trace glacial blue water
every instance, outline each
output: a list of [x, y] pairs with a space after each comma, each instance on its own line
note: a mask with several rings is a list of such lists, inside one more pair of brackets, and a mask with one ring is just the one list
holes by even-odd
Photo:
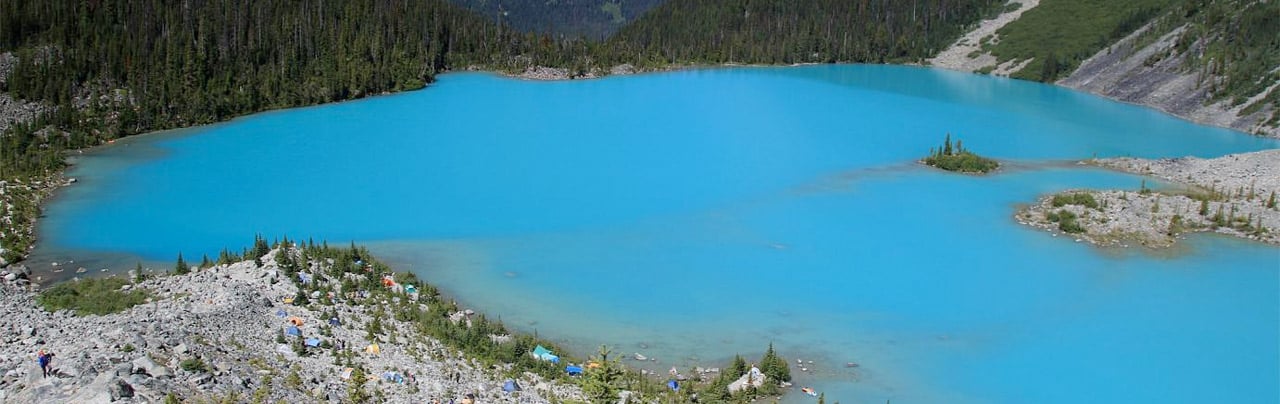
[[[830, 402], [959, 403], [1198, 402], [1275, 402], [1280, 399], [1280, 249], [1218, 236], [1192, 236], [1170, 252], [1096, 248], [1019, 225], [1012, 218], [1016, 205], [1065, 188], [1138, 188], [1143, 178], [1069, 164], [1091, 156], [1204, 157], [1279, 147], [1278, 142], [1190, 123], [1153, 111], [1047, 85], [922, 68], [848, 65], [694, 70], [568, 82], [530, 82], [477, 73], [446, 74], [425, 90], [322, 106], [263, 113], [216, 125], [130, 138], [78, 158], [70, 175], [80, 180], [48, 206], [33, 264], [57, 261], [123, 270], [139, 259], [166, 266], [181, 251], [189, 258], [245, 246], [255, 233], [366, 244], [400, 268], [414, 270], [466, 305], [500, 318], [513, 327], [555, 339], [585, 355], [602, 343], [627, 356], [637, 351], [656, 359], [648, 368], [721, 366], [736, 353], [756, 358], [771, 341], [792, 362], [798, 385], [816, 387]], [[936, 172], [913, 163], [950, 132], [979, 153], [1009, 161], [1009, 168], [985, 178]], [[785, 402], [814, 401], [795, 392]]]

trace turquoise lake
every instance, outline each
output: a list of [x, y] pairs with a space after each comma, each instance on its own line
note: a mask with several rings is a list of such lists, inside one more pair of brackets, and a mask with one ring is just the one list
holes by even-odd
[[[1280, 248], [1215, 236], [1192, 236], [1171, 251], [1152, 252], [1134, 248], [1102, 249], [1020, 225], [1012, 218], [1017, 205], [1068, 188], [1138, 188], [1144, 178], [1077, 166], [1070, 162], [1095, 156], [1206, 157], [1280, 147], [1280, 142], [1193, 124], [1153, 111], [1053, 86], [938, 70], [898, 66], [832, 65], [799, 67], [705, 69], [580, 81], [529, 82], [480, 73], [447, 74], [425, 90], [341, 103], [258, 114], [221, 124], [131, 138], [77, 157], [70, 175], [81, 181], [61, 191], [40, 223], [41, 244], [29, 262], [41, 267], [56, 261], [123, 272], [140, 260], [166, 269], [180, 251], [189, 259], [249, 245], [254, 234], [365, 244], [400, 269], [411, 269], [465, 304], [523, 330], [561, 341], [583, 356], [605, 343], [621, 354], [644, 353], [651, 369], [723, 366], [736, 352], [754, 360], [771, 341], [792, 363], [797, 386], [814, 386], [831, 401], [881, 403], [1134, 403], [1277, 402], [1280, 398]], [[941, 173], [915, 164], [949, 132], [979, 153], [1007, 161], [1008, 169], [985, 177]], [[784, 402], [815, 402], [795, 391]]]

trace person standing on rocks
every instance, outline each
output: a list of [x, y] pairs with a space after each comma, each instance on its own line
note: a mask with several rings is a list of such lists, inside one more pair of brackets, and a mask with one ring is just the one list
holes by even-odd
[[47, 378], [50, 372], [50, 366], [53, 354], [48, 352], [43, 348], [39, 350], [37, 355], [38, 363], [42, 370], [43, 377]]

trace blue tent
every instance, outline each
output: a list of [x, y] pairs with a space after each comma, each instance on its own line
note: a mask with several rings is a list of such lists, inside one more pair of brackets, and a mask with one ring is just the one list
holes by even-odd
[[401, 374], [397, 372], [387, 371], [382, 374], [383, 379], [392, 382], [403, 384], [405, 378]]
[[574, 365], [570, 365], [565, 368], [565, 369], [568, 374], [573, 376], [580, 375], [583, 373], [583, 369], [579, 366]]
[[542, 360], [547, 361], [558, 364], [559, 362], [559, 357], [555, 355], [548, 349], [538, 344], [532, 353], [535, 358]]
[[317, 338], [309, 338], [304, 341], [305, 345], [305, 346], [312, 347], [318, 347], [320, 344], [320, 340]]
[[301, 336], [301, 334], [300, 329], [295, 326], [289, 326], [286, 330], [286, 334], [292, 336]]
[[303, 284], [310, 284], [312, 279], [311, 275], [304, 273], [298, 273], [299, 281]]
[[283, 318], [287, 317], [287, 312], [283, 309], [278, 309], [276, 313], [277, 317]]
[[667, 387], [674, 391], [679, 391], [679, 383], [675, 380], [669, 380], [667, 384]]
[[332, 317], [334, 318], [329, 319], [328, 324], [332, 326], [336, 326], [340, 325], [340, 322], [338, 318], [336, 317]]
[[512, 379], [508, 379], [504, 382], [503, 389], [504, 392], [513, 392], [522, 390], [521, 386]]

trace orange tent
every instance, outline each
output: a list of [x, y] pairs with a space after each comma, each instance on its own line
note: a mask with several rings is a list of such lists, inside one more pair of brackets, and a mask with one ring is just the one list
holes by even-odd
[[304, 321], [300, 318], [295, 316], [288, 319], [288, 322], [296, 326], [302, 326], [303, 322]]

